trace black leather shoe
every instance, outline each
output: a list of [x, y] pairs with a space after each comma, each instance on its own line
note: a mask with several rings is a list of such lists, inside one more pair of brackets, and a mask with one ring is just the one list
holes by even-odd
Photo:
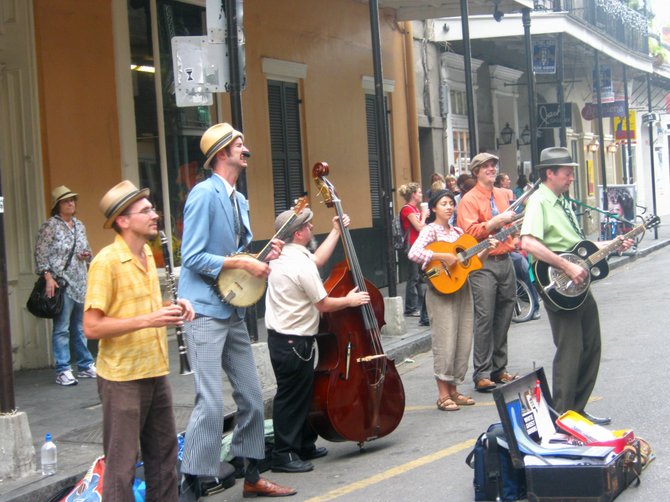
[[297, 458], [290, 461], [282, 463], [273, 463], [271, 469], [274, 472], [296, 473], [300, 473], [312, 471], [314, 467], [310, 462], [304, 461]]
[[312, 449], [305, 451], [301, 451], [299, 454], [301, 459], [305, 461], [319, 458], [324, 457], [328, 454], [327, 448], [323, 447], [316, 447]]
[[184, 474], [180, 486], [180, 502], [195, 502], [204, 496], [210, 496], [221, 492], [235, 485], [235, 478], [234, 473], [222, 478], [209, 476], [200, 476], [188, 474]]
[[234, 474], [231, 474], [224, 478], [204, 476], [199, 477], [200, 489], [202, 496], [210, 496], [224, 491], [225, 490], [235, 485], [235, 478]]
[[586, 412], [587, 411], [582, 411], [580, 414], [585, 418], [590, 421], [594, 424], [599, 425], [608, 425], [611, 423], [612, 419], [609, 417], [600, 417], [594, 416]]

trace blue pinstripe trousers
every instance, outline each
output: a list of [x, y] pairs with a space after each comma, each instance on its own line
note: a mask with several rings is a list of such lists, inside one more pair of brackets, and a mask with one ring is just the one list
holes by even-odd
[[264, 409], [261, 388], [246, 326], [235, 313], [231, 318], [224, 320], [199, 315], [194, 321], [185, 324], [185, 336], [195, 383], [195, 403], [186, 432], [181, 471], [188, 474], [218, 476], [219, 472], [224, 414], [223, 389], [223, 371], [225, 371], [233, 388], [233, 398], [237, 406], [236, 426], [233, 435], [231, 453], [235, 456], [257, 459], [265, 458], [264, 433]]

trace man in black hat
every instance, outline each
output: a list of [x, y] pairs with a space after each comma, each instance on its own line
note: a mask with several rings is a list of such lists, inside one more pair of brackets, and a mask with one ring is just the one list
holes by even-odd
[[[556, 254], [570, 250], [585, 238], [566, 195], [574, 179], [574, 168], [578, 166], [572, 159], [567, 149], [561, 146], [543, 149], [538, 167], [542, 183], [534, 194], [529, 197], [526, 207], [524, 223], [520, 232], [522, 247], [536, 259], [564, 272], [578, 286], [588, 277], [589, 272], [583, 267]], [[601, 339], [597, 303], [589, 291], [582, 305], [573, 310], [562, 310], [548, 301], [544, 302], [551, 327], [556, 351], [553, 363], [553, 383], [552, 396], [555, 408], [560, 413], [570, 410], [577, 411], [593, 422], [602, 425], [610, 424], [611, 418], [600, 418], [589, 415], [584, 410], [595, 384], [599, 367], [601, 351]], [[622, 240], [621, 249], [625, 250], [633, 244], [632, 240]], [[598, 246], [605, 246], [610, 242], [598, 242]]]
[[[314, 468], [308, 460], [326, 456], [327, 448], [315, 446], [317, 435], [307, 421], [311, 400], [314, 375], [314, 337], [317, 333], [321, 312], [332, 312], [369, 303], [369, 294], [352, 289], [345, 297], [329, 297], [323, 285], [318, 270], [331, 256], [340, 237], [340, 226], [338, 217], [333, 218], [333, 227], [323, 242], [313, 254], [306, 248], [313, 240], [312, 210], [305, 208], [286, 228], [288, 235], [280, 257], [270, 263], [271, 272], [268, 281], [265, 321], [268, 333], [268, 346], [277, 384], [277, 391], [273, 403], [274, 447], [272, 457], [272, 470], [276, 472], [308, 472]], [[277, 216], [274, 227], [277, 231], [290, 221], [295, 211], [289, 209]], [[342, 225], [349, 226], [349, 218], [345, 214]]]

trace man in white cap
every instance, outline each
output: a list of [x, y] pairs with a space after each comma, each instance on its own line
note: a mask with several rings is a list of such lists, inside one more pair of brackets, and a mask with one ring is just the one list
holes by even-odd
[[[235, 253], [242, 251], [252, 242], [247, 199], [235, 189], [236, 180], [247, 166], [249, 151], [245, 146], [243, 134], [225, 122], [211, 126], [201, 137], [200, 147], [206, 159], [203, 167], [211, 169], [213, 175], [195, 186], [189, 194], [184, 209], [184, 227], [182, 241], [182, 266], [179, 284], [179, 295], [190, 300], [197, 314], [196, 319], [185, 324], [185, 336], [195, 380], [195, 404], [186, 432], [181, 470], [183, 474], [181, 500], [188, 501], [219, 492], [233, 485], [235, 481], [231, 473], [222, 470], [220, 459], [224, 418], [223, 375], [224, 370], [232, 386], [237, 407], [236, 422], [231, 448], [232, 456], [246, 458], [244, 497], [294, 495], [296, 491], [260, 477], [257, 460], [265, 459], [264, 407], [260, 383], [244, 318], [245, 310], [226, 303], [219, 298], [215, 283], [222, 269], [242, 269], [256, 277], [266, 278], [270, 271], [268, 264], [249, 255]], [[268, 262], [280, 255], [283, 242], [275, 240], [267, 257]]]
[[[515, 250], [513, 238], [510, 237], [489, 253], [483, 264], [483, 268], [470, 274], [469, 279], [473, 294], [474, 313], [473, 378], [476, 391], [487, 392], [495, 388], [498, 383], [508, 383], [517, 377], [507, 372], [507, 336], [513, 313], [516, 291], [516, 280], [510, 253]], [[481, 242], [499, 231], [514, 219], [515, 213], [509, 210], [510, 200], [506, 190], [494, 186], [497, 174], [498, 157], [489, 153], [480, 153], [472, 159], [470, 169], [476, 181], [475, 186], [464, 195], [458, 206], [457, 225], [466, 233], [471, 235]]]
[[[328, 297], [318, 271], [330, 258], [340, 237], [339, 217], [333, 217], [333, 227], [323, 242], [313, 254], [307, 248], [313, 239], [312, 211], [306, 207], [292, 222], [293, 210], [284, 211], [275, 219], [275, 230], [279, 231], [285, 224], [286, 241], [281, 256], [270, 264], [271, 272], [268, 282], [265, 319], [268, 335], [268, 346], [277, 384], [273, 407], [274, 445], [271, 464], [273, 472], [307, 472], [313, 470], [313, 465], [309, 460], [326, 456], [327, 448], [315, 446], [317, 435], [307, 421], [311, 401], [314, 376], [314, 336], [318, 332], [320, 312], [332, 312], [369, 303], [369, 293], [353, 289], [344, 297]], [[349, 217], [344, 215], [342, 225], [349, 226]]]
[[[521, 246], [535, 259], [564, 272], [577, 285], [583, 283], [589, 273], [585, 268], [562, 257], [558, 253], [568, 251], [585, 238], [571, 205], [565, 195], [575, 178], [574, 169], [579, 165], [573, 161], [567, 148], [551, 147], [542, 150], [538, 167], [542, 183], [534, 194], [530, 196], [527, 202], [524, 221], [521, 231]], [[612, 421], [607, 417], [601, 418], [590, 415], [584, 410], [596, 382], [601, 354], [601, 338], [597, 303], [589, 291], [583, 303], [573, 310], [561, 310], [548, 299], [544, 302], [551, 327], [556, 351], [553, 363], [552, 396], [555, 409], [560, 413], [570, 410], [577, 411], [596, 424], [607, 425]], [[625, 250], [632, 245], [633, 240], [622, 240], [621, 249]], [[596, 243], [601, 247], [608, 245], [609, 241]]]
[[169, 364], [166, 326], [177, 326], [194, 318], [195, 313], [187, 300], [179, 300], [176, 305], [163, 306], [156, 266], [148, 241], [157, 237], [159, 216], [148, 199], [149, 189], [138, 190], [130, 181], [123, 181], [108, 191], [100, 202], [100, 208], [106, 218], [104, 228], [113, 228], [117, 233], [114, 242], [101, 250], [91, 263], [85, 302], [84, 329], [87, 337], [100, 340], [97, 362], [98, 388], [103, 410], [103, 445], [105, 456], [105, 472], [102, 499], [113, 501], [134, 501], [133, 486], [137, 459], [141, 449], [146, 479], [146, 500], [178, 501], [178, 482], [176, 473], [177, 445], [171, 390], [168, 380]]

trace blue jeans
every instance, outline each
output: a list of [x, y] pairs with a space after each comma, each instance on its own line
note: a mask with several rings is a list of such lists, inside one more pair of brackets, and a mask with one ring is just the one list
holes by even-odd
[[70, 364], [70, 335], [74, 336], [74, 346], [76, 357], [78, 370], [82, 371], [89, 368], [94, 362], [93, 358], [87, 347], [87, 342], [84, 336], [83, 329], [83, 303], [76, 302], [66, 293], [64, 297], [63, 309], [59, 316], [55, 317], [53, 321], [53, 351], [54, 355], [56, 372], [59, 373], [71, 369]]
[[425, 289], [420, 276], [420, 268], [418, 264], [408, 259], [409, 267], [409, 272], [406, 284], [405, 297], [405, 305], [404, 307], [405, 315], [415, 311], [421, 310], [424, 302]]

